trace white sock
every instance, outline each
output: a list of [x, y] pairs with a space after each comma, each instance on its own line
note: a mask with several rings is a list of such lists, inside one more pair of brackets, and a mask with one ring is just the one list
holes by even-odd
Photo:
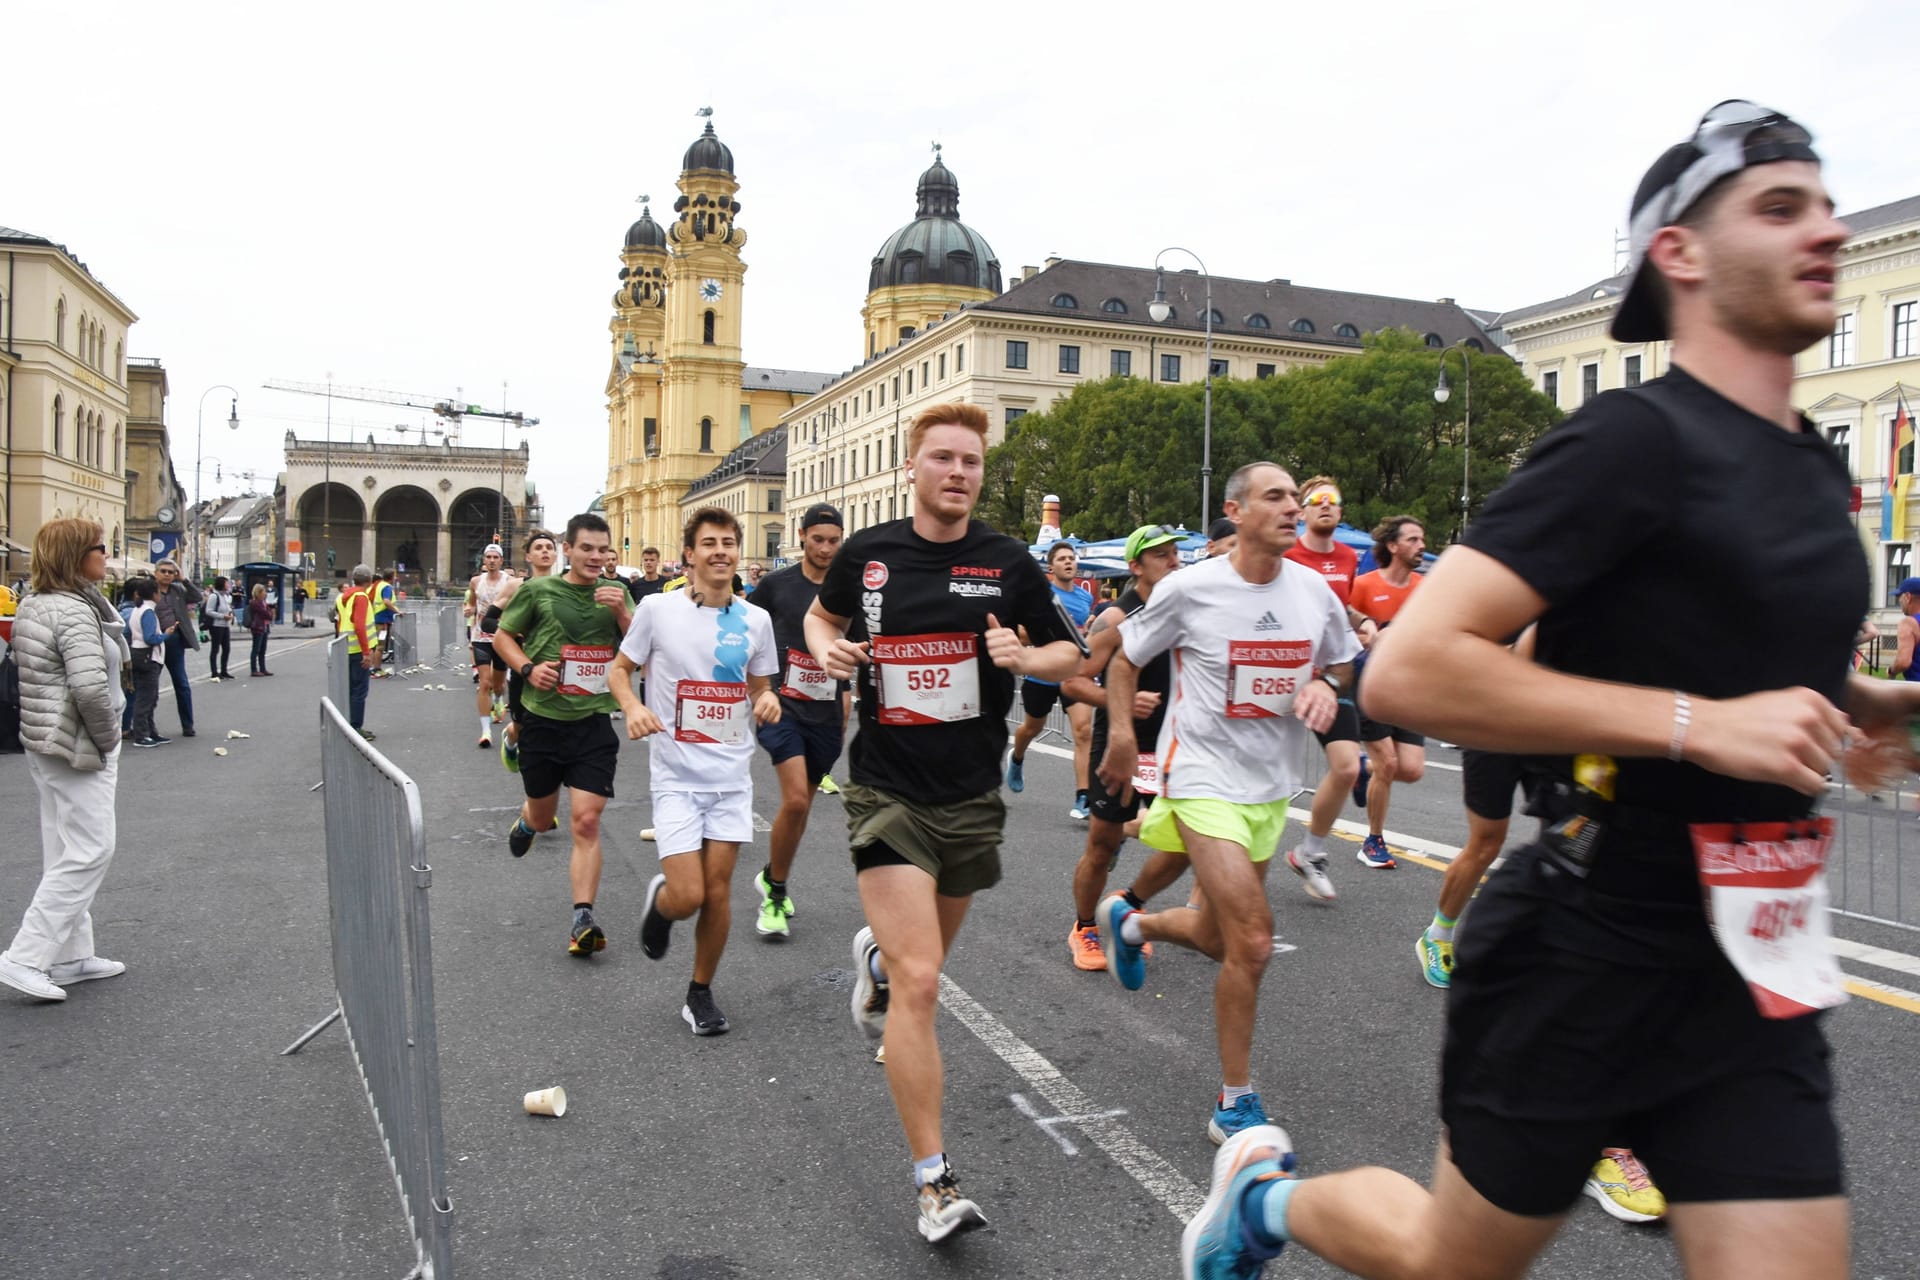
[[1222, 1083], [1220, 1106], [1224, 1108], [1231, 1108], [1240, 1098], [1251, 1095], [1255, 1092], [1251, 1084], [1241, 1085], [1231, 1085]]
[[876, 948], [869, 953], [868, 964], [870, 975], [876, 982], [885, 983], [887, 979], [881, 952]]
[[1141, 912], [1135, 911], [1127, 914], [1122, 920], [1119, 931], [1122, 941], [1131, 946], [1141, 946], [1146, 941], [1141, 927]]
[[1325, 858], [1324, 845], [1325, 836], [1312, 834], [1309, 830], [1303, 846], [1303, 853], [1306, 858], [1315, 861]]
[[489, 716], [483, 714], [478, 717], [481, 737], [490, 737], [491, 722]]
[[946, 1158], [943, 1152], [914, 1162], [915, 1183], [917, 1188], [939, 1179], [946, 1167]]

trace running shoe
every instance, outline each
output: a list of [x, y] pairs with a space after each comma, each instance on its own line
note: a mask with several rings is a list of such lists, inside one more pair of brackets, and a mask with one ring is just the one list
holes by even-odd
[[1269, 1121], [1258, 1094], [1245, 1094], [1229, 1107], [1218, 1101], [1208, 1125], [1208, 1136], [1213, 1143], [1222, 1144], [1235, 1135], [1252, 1127], [1268, 1125]]
[[777, 897], [773, 895], [764, 869], [756, 875], [753, 883], [760, 893], [761, 899], [756, 925], [757, 932], [764, 936], [788, 937], [790, 933], [788, 919], [793, 913], [790, 899], [783, 893]]
[[1368, 756], [1363, 752], [1360, 757], [1359, 773], [1351, 792], [1355, 805], [1363, 810], [1366, 806], [1369, 793], [1370, 773], [1370, 765]]
[[1090, 816], [1086, 794], [1083, 790], [1076, 793], [1076, 799], [1068, 814], [1071, 819], [1079, 821], [1087, 821]]
[[986, 1225], [986, 1219], [975, 1203], [964, 1197], [958, 1188], [951, 1167], [947, 1164], [938, 1178], [921, 1186], [918, 1195], [919, 1216], [918, 1230], [929, 1243], [938, 1244], [955, 1234]]
[[1266, 1262], [1284, 1249], [1284, 1242], [1268, 1251], [1258, 1242], [1241, 1209], [1247, 1192], [1257, 1182], [1294, 1178], [1295, 1160], [1287, 1134], [1277, 1126], [1262, 1124], [1245, 1129], [1223, 1144], [1214, 1160], [1209, 1196], [1183, 1231], [1181, 1250], [1182, 1280], [1259, 1280]]
[[1426, 981], [1436, 988], [1445, 989], [1450, 986], [1450, 977], [1454, 962], [1453, 945], [1450, 941], [1435, 941], [1424, 931], [1416, 940], [1416, 954]]
[[1081, 928], [1077, 922], [1069, 934], [1068, 946], [1076, 969], [1084, 971], [1099, 971], [1107, 968], [1107, 962], [1101, 945], [1098, 927]]
[[1370, 869], [1397, 869], [1397, 864], [1386, 844], [1383, 837], [1378, 835], [1369, 835], [1365, 839], [1361, 848], [1356, 855], [1359, 862]]
[[1334, 901], [1338, 895], [1327, 873], [1328, 860], [1324, 854], [1317, 858], [1308, 858], [1303, 856], [1299, 848], [1288, 850], [1286, 857], [1287, 865], [1300, 877], [1309, 896], [1322, 901]]
[[490, 735], [483, 734], [478, 738], [477, 745], [478, 749], [485, 750], [490, 750], [492, 747], [492, 740]]
[[54, 964], [47, 971], [55, 985], [66, 986], [81, 982], [115, 977], [125, 972], [127, 966], [123, 963], [96, 955]]
[[1121, 894], [1111, 894], [1098, 905], [1095, 918], [1098, 939], [1105, 961], [1105, 966], [1121, 985], [1128, 990], [1139, 990], [1144, 984], [1146, 968], [1142, 948], [1126, 943], [1121, 933], [1122, 921], [1135, 911]]
[[641, 944], [643, 953], [650, 959], [657, 960], [663, 958], [669, 947], [673, 922], [657, 909], [657, 898], [667, 882], [664, 873], [658, 873], [649, 884], [644, 904], [641, 925]]
[[1015, 793], [1021, 793], [1024, 789], [1024, 762], [1010, 757], [1006, 774], [1006, 779], [1009, 790]]
[[885, 981], [877, 980], [872, 976], [871, 957], [879, 952], [870, 926], [864, 926], [853, 936], [852, 947], [855, 971], [855, 980], [851, 1003], [851, 1012], [856, 1026], [871, 1040], [883, 1037], [889, 1000], [889, 986]]
[[518, 774], [520, 770], [519, 750], [517, 745], [509, 740], [503, 735], [501, 740], [500, 753], [503, 766], [509, 773]]
[[840, 789], [830, 775], [823, 774], [817, 788], [821, 794], [834, 795], [839, 793]]
[[584, 958], [591, 958], [594, 953], [605, 948], [606, 938], [590, 911], [582, 909], [575, 912], [570, 937], [569, 954]]
[[515, 858], [523, 857], [530, 849], [536, 837], [536, 833], [524, 822], [524, 818], [517, 818], [509, 832], [508, 843], [510, 854]]
[[1628, 1149], [1604, 1148], [1585, 1185], [1585, 1194], [1595, 1199], [1606, 1212], [1619, 1220], [1636, 1223], [1654, 1222], [1665, 1216], [1667, 1205], [1664, 1196], [1652, 1181], [1644, 1165]]
[[681, 1015], [696, 1036], [711, 1036], [725, 1034], [729, 1029], [729, 1024], [723, 1013], [719, 1010], [709, 990], [689, 990]]

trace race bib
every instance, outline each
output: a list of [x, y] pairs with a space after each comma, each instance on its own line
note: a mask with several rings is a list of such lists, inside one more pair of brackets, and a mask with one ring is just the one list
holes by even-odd
[[1824, 869], [1832, 834], [1832, 819], [1822, 818], [1793, 823], [1692, 824], [1690, 831], [1710, 925], [1717, 943], [1747, 984], [1761, 1014], [1771, 1019], [1793, 1018], [1846, 1002], [1844, 977], [1833, 955], [1828, 920], [1828, 897]]
[[1225, 715], [1231, 718], [1266, 718], [1283, 716], [1290, 711], [1299, 685], [1310, 677], [1312, 648], [1309, 641], [1230, 641]]
[[591, 696], [609, 693], [608, 671], [614, 657], [614, 649], [609, 646], [562, 645], [560, 659], [560, 682], [556, 690], [561, 694], [569, 696]]
[[745, 741], [748, 716], [747, 687], [745, 683], [720, 683], [683, 680], [678, 684], [674, 735], [676, 741], [709, 744], [737, 744]]
[[835, 682], [811, 656], [789, 647], [786, 679], [779, 692], [785, 697], [802, 700], [831, 701], [835, 694]]
[[1160, 772], [1156, 755], [1152, 753], [1141, 753], [1137, 756], [1136, 769], [1132, 784], [1136, 793], [1156, 796], [1160, 794]]
[[924, 725], [954, 722], [978, 717], [981, 708], [977, 659], [979, 637], [972, 633], [941, 633], [923, 635], [873, 638], [871, 653], [878, 677], [878, 721], [890, 725]]

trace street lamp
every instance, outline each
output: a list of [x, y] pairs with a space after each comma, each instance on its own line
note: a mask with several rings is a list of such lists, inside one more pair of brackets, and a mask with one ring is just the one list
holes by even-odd
[[237, 389], [223, 384], [218, 384], [206, 389], [200, 399], [196, 417], [196, 456], [194, 506], [192, 526], [193, 545], [191, 558], [193, 578], [196, 584], [201, 575], [203, 555], [201, 549], [202, 522], [200, 473], [202, 460], [201, 453], [205, 399], [215, 390], [227, 390], [233, 398], [227, 424], [230, 430], [238, 430], [240, 424], [237, 414]]
[[1173, 308], [1167, 303], [1160, 260], [1169, 252], [1184, 252], [1198, 264], [1205, 283], [1205, 383], [1203, 409], [1202, 511], [1199, 527], [1206, 528], [1210, 521], [1211, 434], [1212, 332], [1211, 277], [1203, 261], [1191, 250], [1175, 246], [1163, 250], [1155, 257], [1156, 287], [1148, 312], [1156, 323], [1164, 323], [1172, 316]]
[[1441, 405], [1447, 403], [1451, 393], [1446, 374], [1446, 353], [1458, 353], [1462, 358], [1464, 398], [1462, 514], [1461, 527], [1463, 532], [1468, 518], [1470, 490], [1471, 409], [1470, 359], [1464, 345], [1442, 349], [1438, 378], [1433, 391], [1434, 400]]

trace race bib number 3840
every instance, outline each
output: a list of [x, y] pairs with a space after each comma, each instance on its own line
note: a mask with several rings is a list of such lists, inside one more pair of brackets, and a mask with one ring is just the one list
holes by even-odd
[[978, 666], [978, 635], [965, 632], [873, 637], [871, 654], [878, 676], [878, 722], [904, 726], [946, 723], [978, 717], [981, 708]]

